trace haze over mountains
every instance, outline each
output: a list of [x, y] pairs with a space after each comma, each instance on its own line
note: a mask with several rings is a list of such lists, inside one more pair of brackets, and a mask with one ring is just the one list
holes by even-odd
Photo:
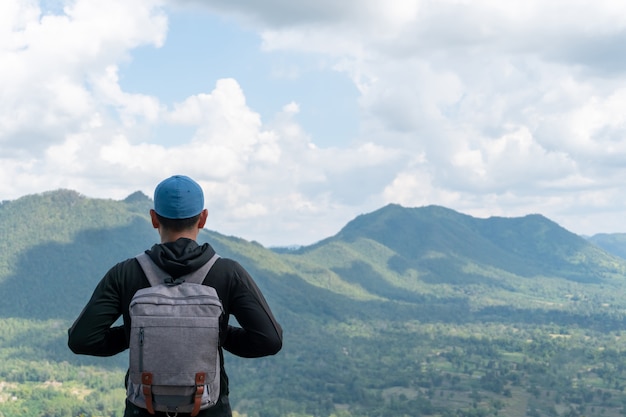
[[[285, 329], [285, 348], [277, 357], [251, 362], [228, 356], [227, 367], [237, 388], [233, 404], [244, 412], [265, 407], [280, 415], [296, 411], [313, 415], [329, 415], [339, 409], [369, 415], [386, 415], [391, 399], [399, 411], [431, 406], [433, 415], [445, 415], [446, 402], [428, 397], [425, 384], [432, 388], [434, 375], [456, 375], [466, 386], [458, 392], [486, 391], [503, 403], [484, 405], [487, 410], [507, 409], [515, 417], [519, 403], [507, 400], [505, 389], [514, 390], [516, 401], [531, 395], [504, 378], [501, 389], [476, 388], [446, 355], [457, 354], [467, 347], [467, 339], [458, 335], [469, 328], [486, 338], [484, 346], [508, 346], [484, 355], [509, 367], [509, 355], [521, 351], [531, 329], [548, 334], [558, 327], [574, 341], [577, 334], [571, 328], [605, 336], [621, 330], [626, 303], [626, 259], [626, 239], [619, 235], [599, 235], [587, 239], [570, 232], [537, 213], [519, 218], [477, 219], [440, 206], [413, 208], [390, 205], [355, 218], [336, 234], [313, 245], [291, 250], [266, 248], [256, 243], [206, 230], [202, 231], [200, 240], [210, 242], [222, 256], [236, 258], [252, 273]], [[1, 203], [0, 210], [0, 296], [1, 317], [37, 321], [57, 319], [66, 324], [77, 315], [101, 276], [115, 263], [145, 250], [158, 240], [147, 216], [152, 200], [138, 192], [121, 201], [91, 199], [69, 190], [59, 190]], [[30, 359], [124, 368], [126, 359], [124, 355], [108, 360], [73, 357], [65, 348], [64, 328], [23, 356]], [[619, 409], [617, 391], [614, 403], [605, 404], [605, 416]], [[455, 391], [451, 382], [439, 384], [443, 396]], [[423, 367], [425, 357], [441, 361], [441, 367]], [[455, 404], [455, 411], [472, 408], [472, 399]], [[532, 376], [527, 369], [515, 378], [528, 382]], [[0, 350], [15, 347], [16, 340], [5, 340]], [[481, 364], [467, 352], [467, 364]]]

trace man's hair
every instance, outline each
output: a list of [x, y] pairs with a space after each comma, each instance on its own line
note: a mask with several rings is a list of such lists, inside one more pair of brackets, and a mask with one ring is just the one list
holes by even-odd
[[176, 232], [179, 232], [191, 229], [196, 225], [199, 219], [200, 214], [189, 218], [181, 219], [172, 219], [166, 218], [156, 214], [158, 220], [160, 224], [164, 229]]

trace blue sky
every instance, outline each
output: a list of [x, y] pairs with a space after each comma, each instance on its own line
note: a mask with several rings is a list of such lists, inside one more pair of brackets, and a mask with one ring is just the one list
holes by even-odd
[[[131, 61], [120, 69], [120, 84], [124, 91], [154, 95], [164, 102], [178, 102], [200, 91], [210, 91], [218, 79], [235, 78], [245, 92], [248, 105], [261, 115], [262, 119], [270, 119], [286, 104], [297, 101], [301, 110], [298, 117], [299, 124], [315, 139], [315, 143], [324, 146], [341, 146], [348, 143], [356, 137], [358, 129], [358, 92], [354, 84], [347, 75], [329, 68], [325, 58], [318, 54], [302, 52], [261, 51], [262, 40], [256, 32], [239, 26], [232, 20], [198, 10], [175, 9], [170, 11], [168, 35], [162, 47], [144, 46], [133, 51]], [[168, 141], [162, 137], [158, 140]]]
[[106, 0], [6, 0], [0, 4], [0, 200], [63, 188], [73, 189], [89, 197], [122, 199], [138, 189], [151, 196], [155, 185], [166, 176], [181, 173], [194, 177], [205, 188], [210, 215], [207, 228], [269, 245], [310, 244], [334, 234], [352, 218], [394, 202], [410, 208], [438, 204], [477, 217], [515, 217], [538, 212], [578, 234], [625, 232], [626, 122], [626, 5], [612, 0], [538, 1], [354, 0], [301, 3], [284, 0]]

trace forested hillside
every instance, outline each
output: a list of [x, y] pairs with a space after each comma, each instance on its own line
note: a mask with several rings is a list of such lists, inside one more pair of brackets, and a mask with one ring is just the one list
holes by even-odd
[[611, 234], [603, 233], [589, 237], [589, 241], [608, 252], [620, 257], [626, 259], [626, 233], [615, 233]]
[[[221, 255], [237, 259], [253, 274], [285, 330], [285, 347], [277, 356], [258, 360], [225, 357], [232, 387], [231, 400], [237, 413], [252, 416], [509, 416], [617, 416], [626, 414], [626, 368], [621, 360], [626, 349], [626, 335], [622, 331], [626, 301], [626, 261], [538, 214], [517, 218], [477, 219], [440, 206], [412, 208], [391, 205], [355, 218], [334, 236], [299, 250], [273, 249], [213, 231], [202, 231], [201, 240], [210, 242]], [[147, 219], [151, 200], [139, 192], [122, 201], [91, 199], [66, 189], [1, 203], [0, 212], [1, 245], [0, 262], [0, 374], [0, 416], [121, 416], [126, 353], [113, 358], [91, 358], [72, 355], [66, 347], [66, 330], [108, 268], [116, 262], [136, 254], [155, 243], [158, 236]]]

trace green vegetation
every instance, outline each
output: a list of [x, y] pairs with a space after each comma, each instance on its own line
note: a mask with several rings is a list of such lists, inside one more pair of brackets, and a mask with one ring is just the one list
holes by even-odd
[[[355, 219], [336, 235], [307, 248], [270, 250], [258, 244], [206, 230], [202, 235], [221, 255], [238, 259], [253, 274], [285, 330], [285, 346], [278, 356], [254, 360], [225, 356], [231, 382], [231, 400], [237, 415], [252, 417], [334, 417], [389, 416], [480, 417], [497, 416], [614, 417], [626, 415], [626, 334], [623, 326], [626, 309], [626, 262], [539, 215], [510, 219], [477, 219], [440, 207], [409, 209], [393, 205]], [[66, 330], [109, 266], [154, 244], [157, 236], [146, 217], [151, 201], [139, 192], [122, 201], [88, 199], [71, 191], [62, 190], [0, 204], [0, 230], [4, 236], [0, 262], [0, 384], [0, 416], [122, 416], [127, 355], [99, 358], [72, 355], [66, 346]]]
[[599, 247], [604, 249], [609, 252], [626, 259], [626, 233], [618, 233], [608, 234], [604, 233], [595, 235], [589, 238], [589, 241], [595, 244]]

